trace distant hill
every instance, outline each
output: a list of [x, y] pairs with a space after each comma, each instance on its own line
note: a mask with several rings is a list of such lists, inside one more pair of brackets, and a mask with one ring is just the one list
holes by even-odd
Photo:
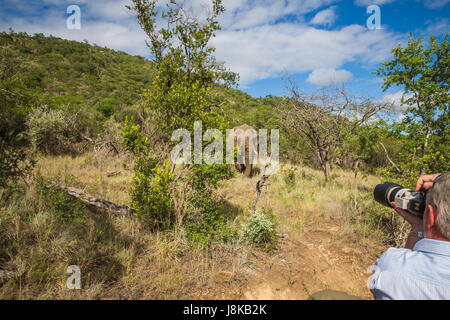
[[220, 104], [224, 102], [224, 109], [229, 116], [231, 120], [232, 125], [237, 125], [246, 123], [255, 127], [256, 128], [270, 128], [274, 126], [276, 122], [276, 103], [280, 101], [283, 98], [270, 96], [263, 98], [255, 98], [239, 90], [231, 88], [224, 88], [220, 87], [213, 91], [215, 97]]
[[35, 65], [29, 78], [33, 79], [34, 85], [42, 90], [42, 98], [46, 104], [53, 105], [69, 104], [76, 105], [83, 104], [93, 106], [108, 116], [121, 106], [130, 105], [136, 100], [142, 90], [153, 78], [153, 67], [150, 61], [138, 56], [132, 56], [125, 53], [85, 43], [65, 40], [51, 36], [47, 37], [41, 34], [30, 36], [25, 33], [4, 33], [0, 34], [0, 46], [9, 47], [24, 64], [28, 63]]
[[[153, 62], [139, 56], [132, 56], [126, 53], [90, 44], [86, 42], [69, 41], [51, 36], [47, 37], [42, 34], [29, 35], [25, 33], [8, 33], [2, 32], [0, 36], [0, 46], [9, 48], [22, 63], [33, 65], [27, 78], [37, 90], [43, 103], [51, 106], [70, 105], [74, 106], [82, 105], [98, 110], [107, 118], [127, 106], [131, 105], [136, 102], [143, 88], [148, 87], [154, 76]], [[233, 125], [245, 123], [259, 128], [264, 127], [273, 120], [275, 113], [274, 104], [279, 98], [274, 97], [260, 98], [255, 98], [239, 90], [231, 88], [218, 87], [213, 91], [215, 102], [222, 105], [224, 111], [228, 114]]]

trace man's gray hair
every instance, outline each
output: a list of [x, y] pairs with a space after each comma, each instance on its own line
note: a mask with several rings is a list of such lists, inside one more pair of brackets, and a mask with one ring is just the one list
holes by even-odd
[[440, 175], [435, 181], [432, 188], [428, 192], [426, 198], [426, 205], [430, 204], [437, 208], [437, 218], [436, 225], [438, 226], [439, 230], [444, 237], [450, 240], [450, 172]]

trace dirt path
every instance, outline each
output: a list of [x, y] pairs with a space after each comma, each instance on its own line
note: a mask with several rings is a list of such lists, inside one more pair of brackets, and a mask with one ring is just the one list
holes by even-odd
[[[327, 289], [346, 292], [346, 293], [366, 299], [371, 299], [371, 295], [366, 285], [367, 280], [369, 276], [366, 272], [367, 268], [374, 260], [361, 251], [347, 247], [339, 250], [330, 240], [330, 235], [325, 232], [311, 232], [303, 235], [301, 241], [293, 241], [288, 238], [282, 240], [279, 252], [272, 257], [267, 263], [259, 264], [253, 269], [248, 269], [247, 287], [243, 292], [242, 299], [307, 299], [313, 293]], [[269, 258], [263, 254], [257, 258], [260, 262]]]
[[[339, 291], [365, 299], [372, 299], [372, 295], [367, 287], [367, 281], [370, 276], [366, 269], [376, 261], [377, 253], [371, 252], [335, 244], [332, 239], [337, 227], [331, 227], [327, 230], [322, 229], [304, 233], [294, 241], [287, 236], [280, 241], [278, 250], [274, 253], [270, 254], [255, 250], [250, 253], [247, 261], [240, 270], [233, 272], [224, 270], [220, 272], [214, 287], [207, 291], [199, 292], [194, 299], [292, 300], [303, 300], [308, 299], [310, 295], [320, 291], [327, 290]], [[358, 244], [353, 244], [356, 248]]]
[[[373, 246], [370, 250], [362, 246], [356, 235], [352, 235], [348, 238], [339, 237], [339, 232], [342, 227], [340, 219], [328, 219], [315, 212], [315, 218], [305, 222], [302, 228], [294, 234], [288, 234], [280, 240], [278, 248], [273, 254], [264, 253], [260, 250], [253, 250], [247, 257], [247, 262], [237, 270], [224, 270], [221, 277], [221, 282], [213, 289], [209, 298], [218, 299], [254, 299], [258, 300], [271, 299], [293, 299], [297, 300], [308, 299], [310, 295], [323, 290], [330, 290], [339, 291], [365, 299], [372, 299], [372, 295], [367, 286], [367, 281], [370, 276], [367, 272], [368, 267], [372, 265], [384, 249]], [[240, 179], [238, 185], [233, 185], [224, 192], [227, 199], [236, 206], [244, 207], [249, 198], [247, 192], [233, 192], [233, 190], [253, 190], [255, 181]], [[297, 214], [278, 205], [276, 211], [280, 223], [287, 224], [294, 223]], [[279, 198], [274, 186], [267, 190], [266, 196], [262, 198], [260, 206], [276, 207], [277, 203], [271, 201]]]

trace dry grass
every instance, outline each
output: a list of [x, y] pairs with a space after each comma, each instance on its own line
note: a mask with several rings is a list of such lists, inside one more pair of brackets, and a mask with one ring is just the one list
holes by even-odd
[[[232, 273], [235, 281], [239, 280], [236, 270], [240, 269], [240, 264], [245, 263], [246, 249], [240, 244], [214, 244], [210, 250], [206, 251], [187, 241], [179, 231], [160, 233], [151, 232], [143, 221], [133, 216], [110, 215], [104, 212], [86, 210], [86, 220], [64, 225], [45, 205], [39, 195], [36, 187], [33, 183], [26, 194], [19, 196], [0, 212], [1, 243], [7, 246], [0, 256], [0, 269], [13, 270], [21, 274], [0, 287], [0, 299], [177, 299], [210, 297], [214, 287], [221, 278], [222, 273]], [[119, 203], [129, 203], [128, 194], [132, 173], [121, 166], [122, 159], [113, 156], [100, 162], [94, 157], [89, 155], [80, 157], [45, 157], [35, 169], [45, 177], [62, 179], [71, 175], [88, 193]], [[66, 285], [66, 270], [69, 265], [78, 265], [81, 269], [83, 290], [67, 290]], [[105, 172], [121, 170], [121, 175], [108, 178]]]
[[[268, 185], [264, 189], [258, 203], [259, 208], [271, 209], [276, 216], [280, 233], [288, 234], [295, 239], [297, 235], [310, 229], [317, 230], [333, 225], [336, 234], [341, 234], [343, 238], [355, 235], [355, 240], [374, 242], [376, 238], [366, 239], [369, 234], [357, 238], [356, 233], [361, 230], [356, 230], [353, 221], [361, 219], [362, 208], [374, 204], [372, 197], [372, 187], [381, 182], [378, 177], [369, 175], [364, 177], [358, 175], [356, 180], [357, 188], [357, 208], [354, 207], [355, 181], [353, 172], [337, 169], [333, 170], [333, 180], [326, 184], [322, 172], [306, 167], [300, 167], [289, 164], [283, 164], [278, 172], [268, 180]], [[241, 208], [249, 208], [253, 199], [251, 192], [254, 188], [259, 177], [250, 179], [240, 176], [226, 183], [220, 192], [232, 204]], [[286, 177], [292, 172], [295, 176], [295, 184], [286, 183]]]
[[[62, 224], [52, 213], [39, 196], [35, 186], [31, 186], [25, 195], [21, 195], [6, 208], [0, 209], [0, 244], [5, 246], [0, 257], [0, 269], [15, 270], [21, 274], [0, 287], [0, 299], [165, 299], [242, 298], [241, 288], [245, 288], [245, 271], [256, 261], [248, 258], [257, 250], [241, 243], [215, 244], [206, 251], [187, 241], [179, 230], [160, 234], [149, 231], [144, 222], [135, 217], [119, 216], [87, 210], [85, 221], [71, 224]], [[276, 217], [279, 231], [294, 240], [299, 239], [301, 234], [309, 231], [333, 228], [336, 242], [345, 241], [352, 237], [361, 245], [376, 244], [376, 238], [362, 235], [353, 222], [359, 211], [352, 207], [354, 177], [352, 173], [341, 170], [333, 170], [333, 181], [325, 185], [322, 173], [315, 170], [286, 164], [271, 178], [260, 199], [258, 207], [272, 210]], [[48, 178], [74, 177], [78, 187], [95, 196], [121, 204], [129, 204], [128, 191], [133, 173], [122, 165], [127, 159], [115, 156], [87, 154], [79, 157], [47, 157], [40, 159], [36, 171]], [[238, 211], [236, 222], [239, 227], [246, 219], [258, 177], [248, 179], [240, 175], [226, 183], [217, 191], [227, 200], [229, 209]], [[70, 290], [66, 289], [67, 267], [74, 264], [81, 266], [83, 290]], [[380, 182], [377, 177], [369, 176], [365, 178], [357, 177], [359, 207], [368, 205], [367, 195], [371, 192], [366, 188]], [[296, 182], [286, 183], [286, 177], [292, 171]], [[107, 172], [121, 172], [113, 177], [107, 177]]]
[[[106, 154], [87, 154], [75, 158], [68, 156], [51, 156], [40, 159], [36, 171], [49, 178], [61, 178], [73, 176], [76, 182], [81, 184], [78, 186], [84, 187], [85, 191], [99, 197], [121, 204], [129, 203], [128, 190], [131, 186], [131, 180], [133, 175], [133, 171], [124, 167], [123, 163], [130, 163], [129, 159], [125, 156], [119, 157]], [[117, 173], [113, 176], [108, 178], [107, 173]]]

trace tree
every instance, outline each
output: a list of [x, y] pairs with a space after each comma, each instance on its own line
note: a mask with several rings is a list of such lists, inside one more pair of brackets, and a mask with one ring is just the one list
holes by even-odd
[[182, 80], [186, 78], [191, 83], [198, 81], [203, 85], [208, 86], [221, 81], [227, 84], [236, 84], [237, 74], [227, 71], [222, 63], [217, 62], [213, 55], [215, 48], [207, 45], [211, 39], [220, 28], [217, 17], [225, 11], [221, 0], [212, 0], [206, 17], [199, 16], [192, 7], [188, 9], [182, 1], [171, 0], [167, 3], [165, 8], [156, 0], [132, 0], [133, 6], [126, 7], [135, 12], [139, 23], [150, 40], [147, 44], [150, 49], [154, 61], [160, 71], [160, 75], [165, 77], [168, 87], [175, 80]]
[[393, 59], [382, 64], [383, 66], [376, 71], [377, 75], [384, 77], [383, 90], [385, 91], [393, 86], [403, 86], [402, 104], [408, 106], [404, 112], [405, 117], [398, 129], [408, 134], [409, 142], [405, 146], [405, 156], [402, 162], [422, 162], [419, 166], [422, 173], [427, 169], [425, 158], [441, 158], [437, 153], [444, 154], [443, 162], [448, 162], [444, 156], [448, 154], [449, 110], [448, 80], [450, 75], [450, 60], [448, 40], [448, 33], [439, 44], [434, 36], [430, 36], [428, 48], [424, 48], [422, 36], [415, 41], [411, 33], [407, 46], [403, 48], [399, 45], [392, 50]]
[[356, 98], [351, 96], [342, 89], [323, 89], [316, 95], [308, 95], [301, 92], [298, 88], [296, 84], [291, 81], [289, 89], [291, 94], [286, 100], [282, 109], [281, 107], [281, 124], [286, 130], [288, 134], [300, 136], [315, 156], [323, 171], [326, 180], [328, 181], [331, 174], [331, 167], [336, 151], [342, 144], [344, 140], [347, 136], [356, 134], [357, 129], [363, 124], [367, 123], [377, 112], [388, 108], [388, 104], [375, 103], [368, 99]]
[[207, 90], [218, 83], [223, 83], [229, 86], [235, 84], [238, 78], [237, 74], [227, 71], [222, 64], [217, 62], [213, 54], [215, 49], [207, 44], [220, 28], [217, 17], [225, 11], [221, 0], [212, 0], [205, 18], [201, 16], [191, 8], [186, 8], [183, 2], [171, 0], [164, 6], [157, 0], [133, 0], [133, 6], [126, 6], [136, 14], [139, 23], [149, 39], [147, 43], [157, 70], [156, 77], [151, 86], [144, 96], [146, 101], [146, 110], [152, 113], [152, 117], [158, 125], [159, 132], [167, 139], [173, 130], [185, 127], [192, 126], [195, 120], [199, 120], [200, 113], [211, 113], [210, 106], [203, 110], [199, 110], [197, 106], [190, 105], [186, 98], [189, 94], [180, 96], [180, 90], [189, 91], [197, 91], [200, 87]]
[[34, 164], [34, 159], [24, 150], [27, 145], [27, 140], [24, 135], [26, 117], [27, 113], [38, 100], [37, 90], [41, 84], [33, 72], [35, 65], [31, 63], [22, 63], [19, 57], [14, 57], [13, 51], [8, 45], [0, 48], [0, 160], [0, 188], [7, 188], [11, 182], [15, 181], [31, 170]]
[[[213, 233], [223, 229], [223, 219], [213, 201], [212, 192], [219, 180], [230, 176], [229, 167], [225, 165], [187, 165], [177, 169], [174, 164], [168, 166], [169, 151], [175, 144], [170, 140], [173, 130], [184, 129], [194, 132], [194, 121], [202, 121], [203, 129], [213, 128], [223, 130], [228, 127], [228, 122], [211, 101], [210, 92], [211, 88], [220, 83], [230, 85], [236, 83], [237, 75], [226, 70], [213, 56], [214, 48], [208, 46], [209, 41], [220, 28], [216, 18], [224, 11], [221, 0], [212, 0], [208, 14], [204, 17], [198, 15], [178, 1], [170, 0], [165, 6], [161, 6], [157, 0], [132, 0], [133, 5], [127, 7], [136, 14], [139, 23], [149, 39], [148, 43], [156, 70], [156, 77], [143, 95], [143, 107], [140, 113], [141, 122], [145, 124], [151, 122], [145, 129], [128, 122], [122, 132], [126, 147], [136, 155], [136, 171], [131, 192], [134, 207], [138, 213], [150, 217], [155, 227], [162, 228], [169, 227], [176, 223], [178, 227], [184, 226], [195, 235], [203, 234], [202, 239], [209, 239]], [[162, 197], [164, 201], [156, 201]]]

